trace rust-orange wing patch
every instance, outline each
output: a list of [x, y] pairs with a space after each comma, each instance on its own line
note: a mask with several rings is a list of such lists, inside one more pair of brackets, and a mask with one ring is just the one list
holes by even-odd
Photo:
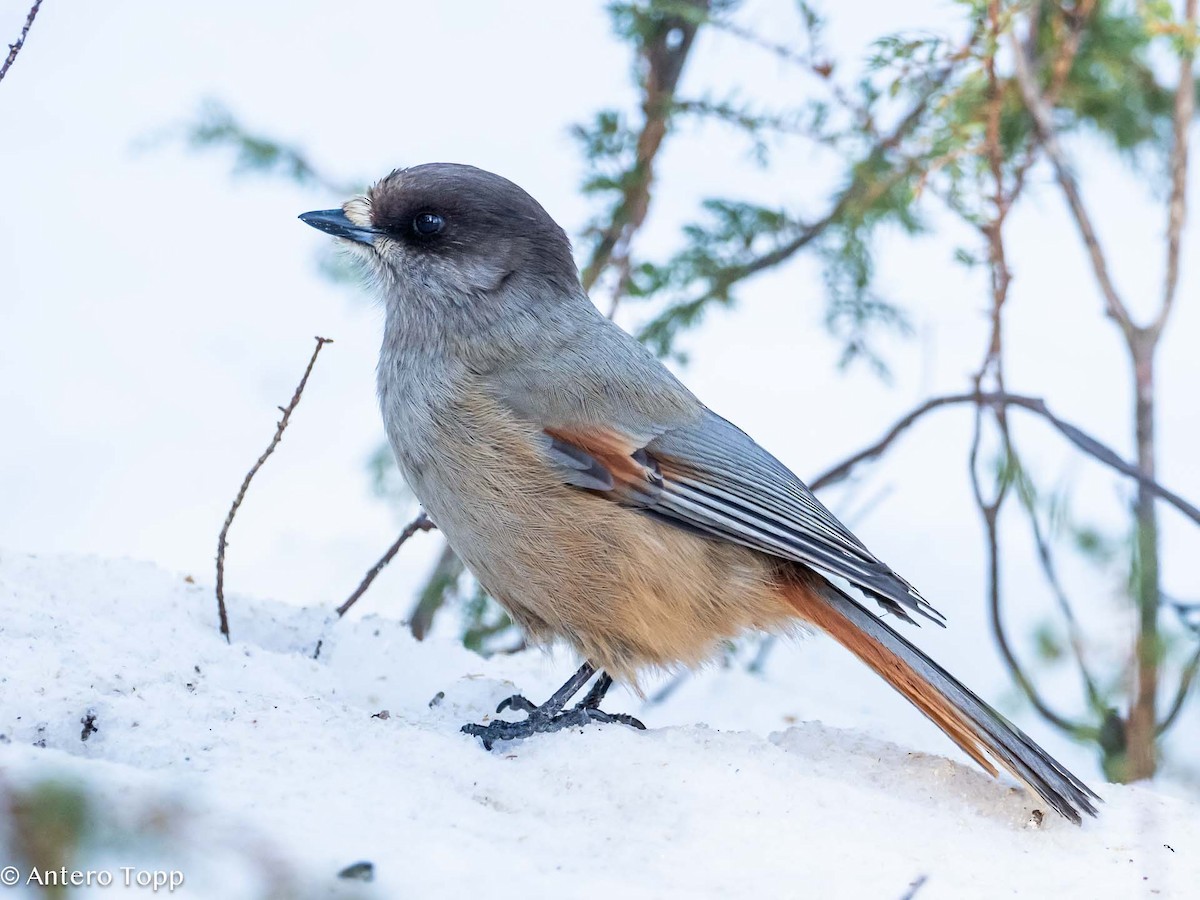
[[546, 428], [544, 432], [548, 439], [548, 452], [552, 463], [556, 465], [567, 482], [576, 486], [610, 495], [610, 499], [637, 505], [652, 505], [662, 484], [662, 476], [657, 462], [629, 436], [618, 431], [600, 426], [573, 427]]

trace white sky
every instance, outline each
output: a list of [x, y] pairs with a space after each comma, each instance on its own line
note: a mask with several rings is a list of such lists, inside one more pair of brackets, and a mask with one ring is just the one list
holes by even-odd
[[[0, 550], [141, 557], [211, 582], [217, 531], [243, 474], [265, 445], [319, 334], [332, 338], [279, 450], [256, 480], [232, 532], [227, 574], [229, 590], [334, 607], [391, 540], [403, 517], [370, 497], [364, 463], [382, 437], [372, 384], [381, 314], [358, 293], [322, 281], [313, 259], [323, 237], [295, 220], [301, 211], [335, 205], [344, 198], [258, 180], [230, 181], [227, 158], [193, 155], [175, 145], [135, 153], [139, 141], [192, 117], [205, 97], [220, 98], [256, 129], [297, 143], [337, 176], [371, 179], [397, 166], [436, 160], [469, 162], [512, 177], [576, 234], [589, 212], [576, 190], [582, 168], [566, 128], [604, 106], [630, 103], [629, 62], [598, 3], [317, 3], [251, 4], [215, 0], [202, 7], [148, 2], [47, 2], [0, 93]], [[861, 446], [927, 393], [963, 389], [984, 345], [984, 281], [950, 262], [961, 233], [941, 233], [916, 243], [892, 241], [880, 262], [880, 288], [910, 306], [920, 339], [886, 344], [897, 379], [888, 387], [865, 372], [836, 373], [836, 346], [821, 333], [822, 289], [811, 261], [747, 285], [738, 313], [713, 315], [688, 343], [694, 362], [682, 376], [710, 406], [735, 421], [805, 478]], [[1008, 234], [1014, 275], [1008, 323], [1010, 389], [1046, 396], [1055, 411], [1128, 455], [1131, 404], [1124, 350], [1108, 322], [1070, 222], [1053, 190], [1042, 190], [1012, 219]], [[952, 630], [922, 640], [974, 685], [1006, 687], [983, 616], [981, 530], [964, 474], [970, 415], [964, 410], [931, 418], [865, 479], [852, 502], [829, 496], [836, 509], [850, 510], [884, 488], [891, 492], [855, 529], [952, 619]], [[819, 158], [768, 175], [752, 166], [738, 141], [710, 131], [671, 143], [663, 158], [647, 246], [668, 247], [702, 195], [740, 193], [789, 199], [818, 212], [831, 189]], [[1161, 289], [1163, 210], [1140, 182], [1086, 146], [1079, 147], [1089, 197], [1118, 282], [1138, 310], [1151, 310]], [[1197, 327], [1197, 228], [1188, 234], [1177, 314], [1160, 353], [1161, 478], [1183, 495], [1200, 499]], [[700, 41], [684, 81], [685, 94], [736, 89], [782, 99], [797, 82], [777, 61], [719, 37]], [[1045, 484], [1072, 483], [1076, 507], [1112, 524], [1121, 523], [1121, 497], [1112, 480], [1025, 416], [1018, 432]], [[894, 29], [953, 26], [951, 3], [837, 4], [830, 37], [835, 48], [857, 60], [869, 39]], [[1008, 588], [1017, 635], [1049, 608], [1023, 528], [1010, 526]], [[406, 550], [363, 602], [363, 609], [403, 616], [437, 541], [428, 535]], [[1166, 511], [1166, 588], [1180, 596], [1200, 595], [1195, 531]], [[1110, 587], [1069, 567], [1083, 616], [1104, 624], [1116, 618]], [[0, 0], [0, 37], [18, 33], [26, 0]], [[770, 26], [770, 3], [749, 8], [747, 22]]]

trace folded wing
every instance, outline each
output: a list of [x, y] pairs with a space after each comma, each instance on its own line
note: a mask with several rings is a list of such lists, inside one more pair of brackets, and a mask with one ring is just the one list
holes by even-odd
[[876, 557], [831, 513], [794, 474], [728, 421], [708, 411], [698, 422], [668, 429], [646, 443], [616, 431], [594, 426], [558, 426], [544, 429], [546, 456], [566, 483], [599, 494], [671, 524], [812, 567], [823, 574], [843, 578], [878, 601], [888, 611], [911, 622], [910, 610], [940, 625], [944, 618], [910, 585]]

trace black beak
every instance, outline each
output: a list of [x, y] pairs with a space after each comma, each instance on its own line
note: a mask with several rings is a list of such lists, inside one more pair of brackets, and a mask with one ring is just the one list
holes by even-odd
[[374, 229], [353, 224], [346, 216], [342, 209], [327, 210], [307, 212], [298, 216], [301, 220], [312, 227], [330, 235], [355, 241], [373, 247], [373, 236], [378, 232]]

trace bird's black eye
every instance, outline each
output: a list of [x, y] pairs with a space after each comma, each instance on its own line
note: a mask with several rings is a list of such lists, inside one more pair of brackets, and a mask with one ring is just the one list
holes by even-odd
[[415, 216], [412, 225], [414, 231], [419, 235], [423, 237], [430, 237], [442, 231], [445, 226], [445, 222], [442, 216], [429, 212], [424, 212]]

